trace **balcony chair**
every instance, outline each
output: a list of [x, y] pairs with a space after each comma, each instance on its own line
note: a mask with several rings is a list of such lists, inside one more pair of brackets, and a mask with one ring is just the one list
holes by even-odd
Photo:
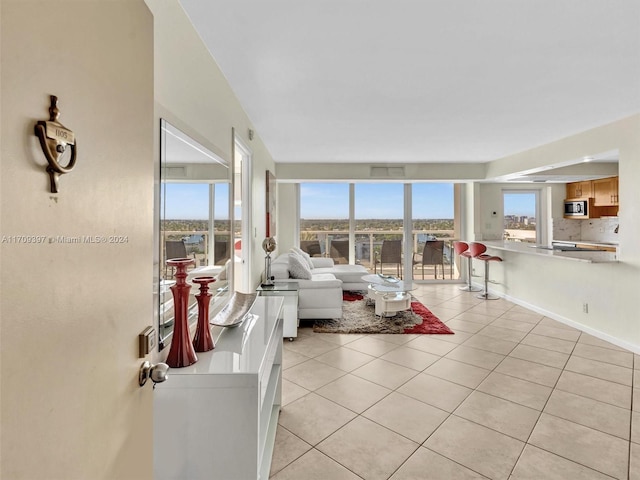
[[349, 240], [332, 240], [330, 246], [330, 257], [333, 258], [336, 264], [349, 264]]
[[214, 240], [214, 265], [224, 265], [230, 257], [229, 252], [229, 240]]
[[386, 263], [396, 265], [397, 273], [398, 278], [402, 279], [402, 240], [383, 240], [382, 246], [380, 251], [379, 258], [376, 258], [374, 269], [374, 273], [377, 273], [377, 266], [380, 264], [381, 273], [383, 273], [383, 265]]
[[[424, 246], [422, 255], [414, 253], [413, 265], [421, 265], [422, 273], [422, 278], [424, 281], [424, 266], [434, 266], [434, 278], [437, 279], [437, 268], [439, 264], [442, 269], [442, 279], [445, 279], [444, 258], [444, 241], [440, 240], [435, 241], [427, 241]], [[417, 261], [416, 257], [422, 257]]]
[[312, 257], [321, 257], [322, 255], [320, 243], [316, 240], [312, 241], [300, 241], [300, 248], [304, 251], [308, 253]]
[[[190, 258], [187, 253], [185, 244], [183, 240], [173, 241], [175, 240], [166, 240], [165, 243], [165, 261], [170, 259], [179, 258]], [[165, 263], [165, 278], [173, 278], [174, 272], [172, 267], [171, 275], [167, 277], [168, 268]], [[194, 262], [195, 266], [195, 254], [193, 254]]]

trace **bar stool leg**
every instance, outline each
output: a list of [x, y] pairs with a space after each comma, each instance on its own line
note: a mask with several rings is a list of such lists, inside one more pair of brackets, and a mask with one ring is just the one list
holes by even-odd
[[468, 263], [468, 276], [467, 285], [459, 288], [462, 291], [473, 292], [477, 292], [481, 291], [481, 289], [472, 285], [472, 257], [467, 257]]
[[501, 298], [493, 294], [489, 294], [488, 290], [489, 272], [489, 268], [490, 260], [484, 260], [485, 265], [484, 286], [484, 292], [480, 294], [476, 295], [476, 298], [487, 300], [496, 300]]

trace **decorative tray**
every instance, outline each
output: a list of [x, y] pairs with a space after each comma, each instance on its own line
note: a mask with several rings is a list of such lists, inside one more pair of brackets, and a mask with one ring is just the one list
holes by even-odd
[[390, 283], [399, 283], [400, 280], [398, 278], [388, 275], [378, 274], [379, 277], [384, 281]]
[[232, 296], [229, 302], [209, 323], [213, 325], [223, 327], [236, 327], [244, 322], [246, 319], [251, 317], [250, 310], [257, 296], [257, 293], [245, 293], [235, 292]]

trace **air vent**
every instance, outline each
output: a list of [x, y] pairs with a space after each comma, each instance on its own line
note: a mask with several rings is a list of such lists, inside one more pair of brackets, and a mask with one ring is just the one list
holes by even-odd
[[187, 170], [185, 166], [169, 166], [164, 168], [165, 178], [173, 179], [180, 178], [187, 178]]
[[370, 169], [370, 177], [375, 178], [401, 178], [405, 177], [405, 167], [389, 167], [371, 166]]

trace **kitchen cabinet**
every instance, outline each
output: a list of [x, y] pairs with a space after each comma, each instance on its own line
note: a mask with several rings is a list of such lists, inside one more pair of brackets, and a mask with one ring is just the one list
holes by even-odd
[[593, 196], [592, 181], [582, 181], [580, 182], [574, 182], [566, 184], [566, 199], [585, 198], [589, 198]]
[[594, 206], [618, 206], [618, 177], [610, 177], [592, 181], [594, 196]]

